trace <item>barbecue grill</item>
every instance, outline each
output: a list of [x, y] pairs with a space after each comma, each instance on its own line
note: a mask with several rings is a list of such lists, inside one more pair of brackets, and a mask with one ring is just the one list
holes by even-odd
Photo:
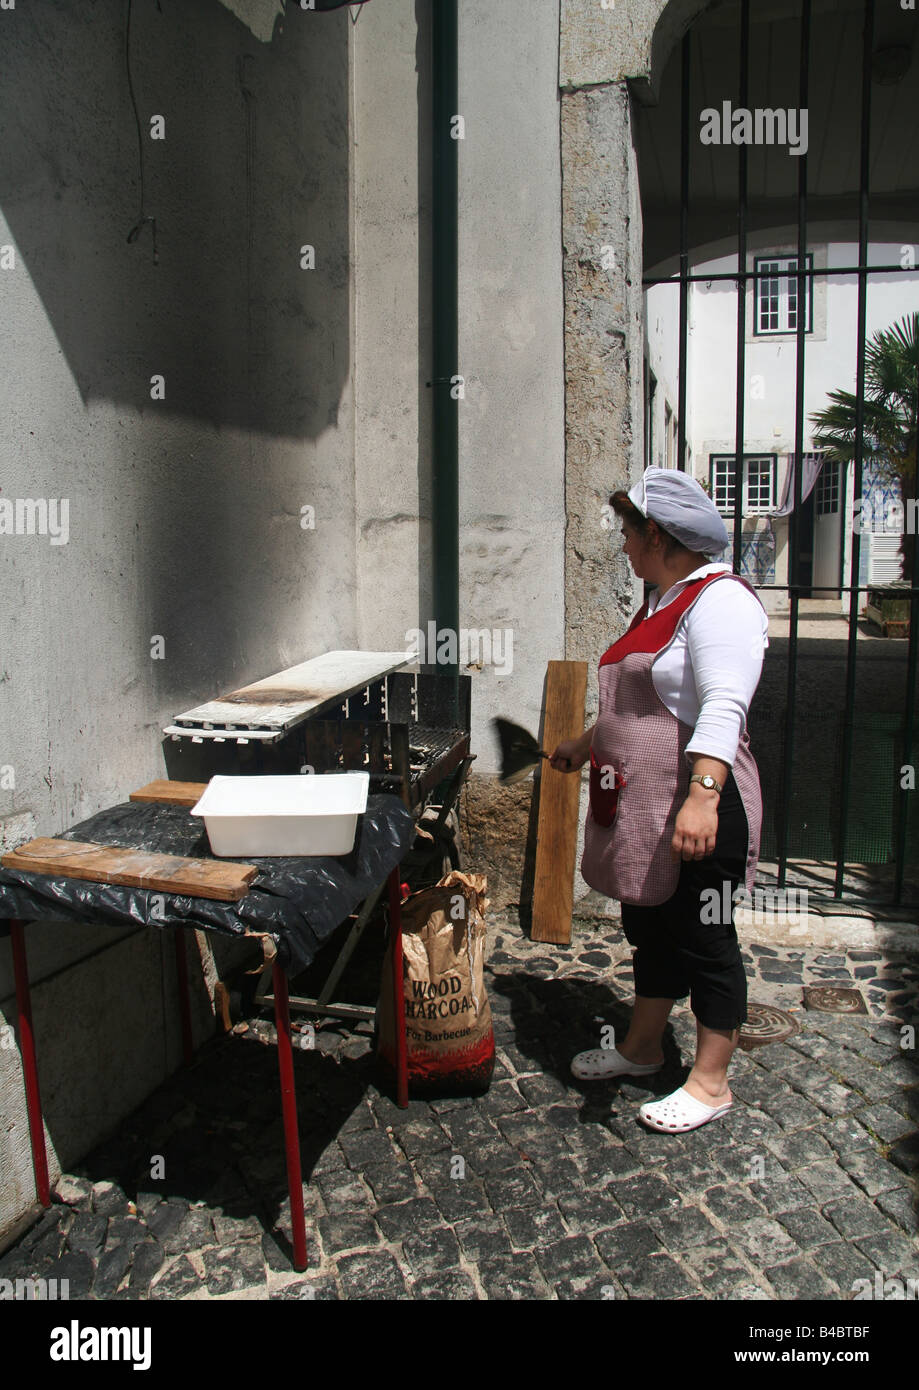
[[366, 770], [370, 775], [372, 791], [398, 793], [412, 812], [419, 813], [439, 784], [469, 758], [471, 676], [453, 678], [428, 667], [408, 672], [394, 669], [409, 662], [404, 653], [331, 652], [178, 715], [165, 730], [164, 757], [171, 779], [204, 782], [217, 773], [233, 775]]
[[[170, 779], [200, 783], [215, 775], [294, 774], [304, 772], [368, 771], [372, 792], [399, 794], [419, 825], [418, 843], [400, 864], [400, 878], [414, 888], [437, 881], [446, 869], [460, 867], [457, 818], [453, 809], [474, 757], [470, 752], [471, 676], [452, 677], [428, 666], [412, 671], [399, 670], [411, 660], [402, 652], [331, 652], [177, 715], [164, 732], [164, 758]], [[365, 902], [316, 1000], [291, 995], [290, 1006], [304, 1012], [345, 1017], [373, 1017], [374, 1010], [347, 1003], [331, 1003], [332, 994], [380, 896], [376, 892]], [[270, 1003], [273, 997], [258, 989], [256, 1003]], [[433, 793], [447, 783], [436, 805], [432, 804]]]

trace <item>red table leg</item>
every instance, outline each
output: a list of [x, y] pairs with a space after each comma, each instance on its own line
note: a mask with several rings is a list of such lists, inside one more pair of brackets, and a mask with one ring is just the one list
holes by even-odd
[[307, 1263], [305, 1224], [299, 1138], [294, 1076], [287, 979], [283, 970], [275, 960], [273, 967], [273, 985], [285, 1144], [291, 1215], [294, 1258], [294, 1268], [299, 1271], [305, 1270]]
[[45, 1139], [36, 1060], [26, 953], [22, 921], [14, 919], [10, 923], [18, 1017], [19, 1042], [23, 1068], [34, 1174], [38, 1199], [43, 1207], [50, 1207], [51, 1203]]
[[407, 1047], [405, 1021], [405, 1005], [403, 975], [402, 928], [401, 913], [401, 886], [398, 867], [392, 870], [388, 878], [389, 898], [389, 917], [392, 936], [392, 962], [393, 1012], [395, 1031], [396, 1053], [397, 1102], [399, 1108], [408, 1108]]
[[193, 1059], [193, 1049], [189, 981], [186, 949], [185, 928], [177, 928], [175, 932], [175, 946], [183, 1051], [183, 1058], [186, 1066], [190, 1066]]

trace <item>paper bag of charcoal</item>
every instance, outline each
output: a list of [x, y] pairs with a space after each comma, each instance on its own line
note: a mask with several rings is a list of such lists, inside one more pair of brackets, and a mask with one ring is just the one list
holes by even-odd
[[[409, 1089], [415, 1095], [481, 1094], [489, 1088], [494, 1068], [495, 1048], [491, 1012], [484, 984], [486, 877], [453, 870], [434, 886], [414, 894], [402, 905], [403, 971]], [[395, 1043], [392, 998], [391, 940], [384, 959], [378, 1015], [377, 1055], [382, 1075], [391, 1082], [395, 1074]]]

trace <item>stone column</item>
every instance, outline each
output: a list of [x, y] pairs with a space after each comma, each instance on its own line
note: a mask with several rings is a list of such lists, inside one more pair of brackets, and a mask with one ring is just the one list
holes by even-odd
[[611, 490], [630, 487], [642, 468], [643, 351], [641, 221], [629, 91], [624, 81], [563, 92], [561, 102], [566, 383], [566, 657], [589, 661], [588, 714], [596, 710], [596, 664], [603, 651], [626, 628], [635, 608], [636, 582], [621, 550], [619, 522], [603, 510]]

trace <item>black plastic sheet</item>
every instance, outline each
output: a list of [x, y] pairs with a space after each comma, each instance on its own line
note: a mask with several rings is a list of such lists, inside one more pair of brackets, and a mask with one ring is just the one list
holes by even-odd
[[[256, 865], [260, 871], [246, 896], [233, 903], [0, 868], [0, 919], [42, 920], [135, 926], [204, 928], [235, 936], [264, 932], [275, 939], [280, 964], [291, 976], [306, 968], [339, 924], [382, 882], [412, 846], [415, 822], [402, 801], [394, 795], [369, 796], [366, 812], [358, 818], [354, 849], [347, 855], [335, 857], [248, 857], [240, 861]], [[182, 807], [130, 802], [109, 808], [64, 832], [56, 838], [96, 842], [110, 846], [191, 857], [212, 857], [203, 822]], [[7, 933], [6, 920], [0, 920], [0, 934]]]

